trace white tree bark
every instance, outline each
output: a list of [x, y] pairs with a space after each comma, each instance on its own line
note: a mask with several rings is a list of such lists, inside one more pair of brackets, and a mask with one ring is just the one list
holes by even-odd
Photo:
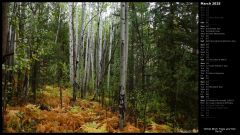
[[73, 84], [73, 26], [72, 28], [73, 20], [72, 11], [73, 7], [73, 3], [71, 1], [69, 4], [69, 50], [70, 58], [69, 56], [70, 65], [69, 63], [70, 69], [70, 83]]
[[126, 80], [127, 72], [126, 73], [127, 66], [127, 62], [126, 64], [127, 59], [126, 54], [127, 56], [127, 41], [126, 37], [128, 36], [128, 32], [126, 31], [127, 23], [128, 23], [126, 19], [127, 15], [126, 12], [127, 8], [126, 10], [128, 4], [121, 2], [121, 16], [120, 14], [121, 22], [121, 42], [120, 53], [121, 51], [120, 58], [120, 92], [119, 111], [120, 119], [119, 124], [120, 130], [122, 130], [124, 126], [125, 117], [126, 101], [126, 95], [125, 97], [126, 89]]
[[[112, 21], [110, 25], [109, 36], [110, 34], [109, 49], [109, 53], [108, 57], [109, 55], [108, 61], [110, 62], [111, 58], [112, 48], [112, 44], [114, 36], [114, 29], [113, 25], [115, 21], [113, 20], [115, 20], [113, 14], [111, 17], [111, 21]], [[109, 92], [109, 98], [111, 94], [110, 93], [110, 86], [109, 88], [110, 84], [109, 86], [110, 82], [110, 76], [111, 66], [111, 62], [110, 64], [109, 62], [108, 72], [107, 87], [107, 88]], [[112, 13], [116, 12], [115, 11], [115, 4], [112, 4], [111, 8], [113, 8], [113, 12]]]
[[97, 95], [98, 91], [99, 81], [99, 74], [100, 70], [99, 69], [100, 66], [99, 61], [100, 63], [99, 58], [100, 60], [99, 56], [99, 52], [100, 46], [99, 48], [100, 40], [100, 26], [101, 16], [100, 7], [100, 3], [98, 3], [98, 16], [97, 29], [97, 33], [98, 35], [96, 43], [97, 41], [97, 43], [95, 47], [95, 54], [96, 52], [95, 59], [95, 64], [96, 62], [95, 67], [96, 65], [95, 69], [96, 79], [95, 83], [96, 87], [95, 86], [95, 91], [93, 99], [94, 100]]
[[[85, 12], [86, 4], [84, 1], [82, 4], [82, 10], [81, 23], [82, 23], [81, 26], [80, 40], [80, 47], [78, 48], [83, 47], [84, 41], [84, 34], [83, 36], [84, 32], [83, 34], [84, 30], [84, 26]], [[81, 55], [78, 55], [78, 60], [80, 56]]]
[[76, 20], [75, 31], [75, 40], [76, 38], [75, 45], [76, 43], [75, 49], [75, 53], [77, 57], [76, 61], [77, 59], [77, 64], [79, 60], [79, 58], [78, 60], [79, 56], [79, 54], [78, 56], [79, 52], [78, 50], [79, 44], [78, 37], [79, 39], [78, 34], [78, 5], [76, 2], [75, 15]]
[[77, 78], [78, 82], [81, 82], [81, 86], [80, 84], [81, 88], [80, 88], [82, 91], [83, 82], [83, 78], [79, 76], [82, 76], [81, 72], [80, 72], [83, 67], [83, 58], [84, 42], [84, 28], [85, 12], [86, 4], [84, 1], [82, 4], [82, 9], [81, 24], [81, 28], [80, 39], [79, 43], [80, 41], [78, 48], [78, 53], [77, 58], [79, 62], [78, 61], [78, 65]]
[[[94, 88], [94, 25], [92, 20], [91, 25], [91, 43], [90, 52], [91, 66], [91, 71], [92, 71], [91, 73], [92, 77], [91, 75], [93, 86], [93, 90]], [[94, 11], [93, 13], [94, 9], [94, 3], [92, 3], [92, 17], [93, 15]]]
[[92, 60], [91, 58], [92, 50], [92, 45], [93, 47], [92, 43], [92, 39], [93, 25], [93, 18], [92, 20], [93, 12], [93, 8], [94, 4], [92, 3], [88, 6], [90, 6], [89, 9], [90, 13], [89, 11], [90, 16], [89, 19], [91, 19], [89, 29], [90, 29], [89, 34], [88, 45], [89, 43], [88, 47], [89, 47], [88, 51], [88, 55], [87, 70], [87, 85], [89, 84], [90, 78], [90, 73], [91, 65], [92, 61], [91, 63]]
[[99, 84], [101, 77], [102, 68], [101, 67], [102, 53], [102, 26], [101, 13], [99, 15], [99, 33], [98, 48], [98, 87], [99, 85]]
[[[89, 70], [89, 52], [90, 40], [91, 42], [90, 37], [91, 36], [90, 33], [91, 27], [92, 26], [88, 25], [87, 39], [86, 46], [85, 51], [86, 49], [85, 54], [85, 62], [84, 77], [84, 97], [85, 99], [86, 90], [88, 82]], [[90, 21], [91, 18], [91, 14], [90, 12], [91, 8], [91, 4], [89, 4], [89, 13], [90, 15], [88, 17]]]

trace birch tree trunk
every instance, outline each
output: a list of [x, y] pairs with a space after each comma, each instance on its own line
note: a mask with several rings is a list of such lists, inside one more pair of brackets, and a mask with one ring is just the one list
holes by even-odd
[[82, 75], [81, 72], [80, 72], [83, 67], [82, 68], [83, 64], [83, 58], [84, 42], [84, 26], [85, 10], [86, 4], [84, 1], [82, 4], [82, 9], [81, 24], [81, 28], [80, 39], [80, 43], [78, 48], [78, 52], [79, 52], [77, 56], [78, 57], [77, 59], [79, 60], [78, 65], [79, 65], [78, 67], [77, 78], [78, 82], [81, 82], [80, 88], [81, 94], [81, 99], [83, 95], [82, 89], [83, 91], [83, 78], [79, 77]]
[[[90, 31], [91, 27], [92, 26], [88, 25], [88, 29], [87, 38], [86, 46], [85, 50], [86, 48], [85, 55], [85, 63], [84, 78], [84, 94], [83, 98], [87, 97], [86, 96], [86, 91], [88, 82], [89, 68], [89, 45], [91, 40], [90, 39]], [[89, 20], [91, 19], [91, 15], [90, 10], [91, 5], [89, 3], [89, 11], [90, 17], [89, 15]]]
[[[76, 44], [75, 42], [76, 45], [75, 50], [76, 56], [78, 56], [78, 43], [79, 45], [78, 38], [78, 6], [76, 2], [75, 13], [76, 22], [75, 29], [75, 37], [76, 41], [75, 39]], [[78, 62], [78, 59], [75, 60]], [[76, 66], [77, 66], [77, 65], [76, 64]]]
[[126, 42], [127, 44], [126, 38], [128, 35], [127, 31], [126, 30], [127, 24], [126, 19], [125, 21], [127, 15], [126, 12], [127, 4], [122, 2], [121, 5], [121, 12], [120, 16], [121, 20], [121, 36], [120, 57], [120, 90], [119, 107], [119, 113], [120, 117], [119, 126], [120, 130], [122, 130], [124, 126], [125, 116], [125, 108], [126, 102], [125, 98], [126, 88], [126, 74], [127, 65], [126, 61], [127, 59], [126, 55], [128, 50], [127, 51], [127, 47]]
[[[113, 31], [114, 27], [113, 29], [113, 24], [111, 24], [110, 29], [110, 35], [109, 48], [109, 54], [108, 57], [109, 55], [108, 60], [109, 62], [111, 59], [111, 53], [112, 47], [113, 33], [114, 29]], [[108, 70], [108, 74], [107, 87], [108, 91], [111, 91], [109, 90], [110, 76], [110, 71], [111, 69], [110, 68], [111, 64], [109, 64]]]
[[73, 22], [72, 17], [73, 19], [72, 10], [73, 6], [71, 1], [69, 4], [69, 52], [70, 56], [69, 59], [70, 65], [69, 63], [70, 67], [70, 83], [73, 84], [73, 31], [72, 27], [73, 29], [72, 24]]
[[79, 67], [78, 69], [79, 63], [79, 53], [81, 53], [77, 50], [79, 50], [79, 42], [78, 37], [79, 39], [78, 34], [78, 3], [76, 3], [75, 12], [76, 23], [75, 28], [75, 50], [74, 48], [75, 55], [75, 62], [74, 60], [75, 64], [75, 72], [74, 70], [75, 76], [75, 80], [74, 84], [75, 82], [74, 88], [75, 86], [74, 90], [75, 88], [75, 97], [76, 95], [77, 90], [79, 90], [78, 83], [79, 85], [78, 81], [79, 83], [78, 79], [79, 81]]
[[94, 6], [93, 8], [94, 4], [92, 2], [89, 6], [91, 7], [89, 7], [90, 11], [89, 9], [90, 17], [88, 18], [92, 19], [90, 20], [90, 24], [89, 28], [90, 26], [89, 36], [88, 45], [89, 43], [88, 48], [88, 55], [87, 70], [87, 84], [88, 88], [87, 86], [88, 92], [89, 90], [90, 75], [90, 68], [92, 71], [91, 66], [92, 61], [91, 63], [92, 59], [91, 60], [92, 49], [92, 45], [93, 47], [92, 43], [92, 39], [93, 25], [93, 18], [92, 20], [93, 15], [93, 10]]
[[99, 35], [100, 21], [100, 9], [99, 11], [100, 7], [100, 3], [98, 3], [98, 9], [97, 7], [98, 11], [98, 15], [97, 30], [97, 42], [96, 40], [97, 44], [95, 46], [95, 51], [94, 49], [95, 53], [95, 69], [96, 79], [95, 84], [96, 88], [95, 86], [95, 91], [94, 96], [92, 100], [94, 100], [97, 94], [98, 90], [98, 79], [99, 81], [98, 77], [99, 78], [98, 74], [99, 70], [99, 64], [98, 60], [99, 60], [98, 54], [99, 46], [98, 48], [99, 44]]
[[[75, 103], [76, 99], [76, 91], [77, 87], [76, 78], [76, 70], [77, 72], [76, 67], [77, 63], [76, 46], [77, 45], [76, 41], [76, 37], [74, 36], [73, 37], [73, 100]], [[73, 21], [72, 24], [72, 28], [73, 34], [71, 35], [76, 35], [74, 33], [75, 32], [74, 29], [74, 23]], [[73, 18], [72, 18], [72, 21], [75, 19]], [[73, 15], [71, 16], [73, 17]], [[72, 11], [73, 13], [73, 10]]]
[[73, 14], [73, 3], [69, 3], [69, 24], [70, 22], [69, 26], [70, 44], [70, 77], [71, 83], [73, 86], [73, 102], [77, 101], [76, 100], [76, 85], [77, 87], [76, 82], [76, 54], [75, 50], [76, 52], [75, 46], [76, 48], [76, 42], [74, 42], [75, 40], [74, 35], [74, 31]]
[[100, 14], [99, 23], [99, 37], [98, 48], [99, 46], [98, 53], [98, 59], [99, 57], [98, 62], [98, 86], [99, 86], [101, 78], [102, 67], [101, 67], [102, 53], [102, 25], [101, 16]]
[[[91, 38], [91, 42], [90, 53], [91, 67], [91, 72], [92, 70], [91, 75], [91, 76], [93, 87], [94, 90], [94, 28], [93, 24], [94, 25], [92, 20], [91, 25], [91, 35], [92, 33]], [[94, 3], [92, 3], [92, 17], [94, 12], [93, 11], [94, 7]]]
[[96, 68], [97, 66], [96, 71], [96, 78], [97, 76], [96, 83], [96, 88], [93, 99], [93, 101], [98, 94], [98, 91], [100, 83], [101, 67], [101, 61], [102, 57], [101, 59], [102, 45], [102, 26], [101, 17], [101, 13], [99, 9], [100, 9], [100, 2], [98, 6], [98, 11], [99, 15], [98, 16], [98, 41], [97, 39], [98, 43], [98, 47], [95, 48], [97, 49], [96, 52], [97, 54], [95, 55], [99, 58], [96, 58], [96, 66], [97, 64]]

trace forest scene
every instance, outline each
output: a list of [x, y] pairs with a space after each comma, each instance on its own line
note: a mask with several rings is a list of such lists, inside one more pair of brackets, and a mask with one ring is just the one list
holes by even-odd
[[190, 2], [72, 2], [2, 2], [2, 114], [3, 132], [10, 133], [125, 133], [139, 133], [198, 133], [198, 3]]

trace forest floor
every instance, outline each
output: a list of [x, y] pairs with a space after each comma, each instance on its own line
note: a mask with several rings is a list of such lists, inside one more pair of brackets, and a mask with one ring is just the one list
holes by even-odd
[[[142, 132], [142, 127], [136, 127], [126, 119], [126, 125], [122, 131], [119, 130], [119, 120], [117, 112], [113, 112], [105, 108], [102, 108], [100, 104], [96, 102], [88, 100], [77, 99], [75, 106], [71, 106], [70, 103], [71, 95], [68, 89], [63, 90], [63, 108], [60, 107], [60, 102], [59, 91], [58, 87], [45, 86], [42, 92], [38, 93], [36, 104], [26, 103], [20, 106], [7, 106], [4, 119], [4, 132], [41, 132], [45, 133], [66, 132], [70, 133], [74, 132], [85, 133], [100, 133], [104, 132], [109, 133], [132, 132]], [[153, 132], [157, 133], [172, 132], [170, 127], [166, 125], [162, 124], [150, 123], [152, 124], [146, 126], [146, 132]], [[40, 106], [39, 104], [44, 104], [46, 108]]]

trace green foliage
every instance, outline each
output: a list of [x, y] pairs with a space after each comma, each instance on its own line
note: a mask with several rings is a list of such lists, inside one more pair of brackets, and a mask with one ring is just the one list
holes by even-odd
[[102, 125], [104, 126], [99, 127], [99, 123], [98, 125], [95, 121], [86, 123], [82, 126], [83, 132], [90, 133], [107, 133], [108, 132], [106, 128], [106, 126]]
[[82, 110], [81, 109], [79, 106], [73, 106], [70, 110], [71, 113], [77, 113]]
[[[197, 55], [190, 50], [197, 47], [197, 38], [196, 34], [197, 28], [196, 11], [197, 7], [197, 3], [175, 3], [162, 2], [158, 3], [150, 3], [150, 5], [145, 3], [130, 3], [130, 22], [131, 20], [130, 29], [130, 43], [135, 42], [134, 48], [134, 52], [136, 55], [134, 60], [130, 57], [130, 66], [135, 65], [134, 72], [136, 73], [132, 73], [138, 81], [134, 84], [135, 90], [129, 90], [129, 98], [128, 100], [130, 108], [138, 111], [139, 113], [138, 117], [143, 119], [144, 106], [146, 102], [146, 96], [147, 98], [147, 112], [156, 114], [155, 121], [158, 119], [168, 122], [172, 125], [173, 119], [172, 115], [183, 115], [185, 119], [178, 118], [175, 124], [183, 128], [195, 128], [197, 124], [198, 101], [197, 100]], [[141, 74], [142, 70], [141, 66], [145, 66], [145, 74], [150, 74], [151, 78], [149, 84], [145, 84], [147, 88], [143, 92], [142, 88], [142, 76]], [[140, 64], [144, 60], [153, 65], [149, 66], [146, 64]], [[151, 23], [145, 23], [150, 17], [153, 22]], [[143, 44], [144, 52], [141, 48], [141, 42]], [[137, 108], [132, 108], [134, 104], [137, 104]], [[129, 66], [128, 72], [129, 70], [133, 70]], [[147, 117], [147, 121], [151, 118]], [[144, 82], [147, 83], [147, 78]], [[183, 124], [180, 122], [184, 120]], [[148, 9], [151, 4], [150, 10]], [[139, 33], [137, 30], [138, 27]]]
[[21, 130], [21, 121], [20, 123], [21, 120], [18, 116], [17, 118], [16, 112], [15, 114], [11, 114], [10, 117], [10, 121], [8, 125], [7, 126], [8, 128], [12, 128], [17, 130]]
[[31, 104], [29, 104], [24, 107], [29, 110], [31, 112], [38, 114], [40, 114], [41, 110], [40, 111], [39, 106]]

